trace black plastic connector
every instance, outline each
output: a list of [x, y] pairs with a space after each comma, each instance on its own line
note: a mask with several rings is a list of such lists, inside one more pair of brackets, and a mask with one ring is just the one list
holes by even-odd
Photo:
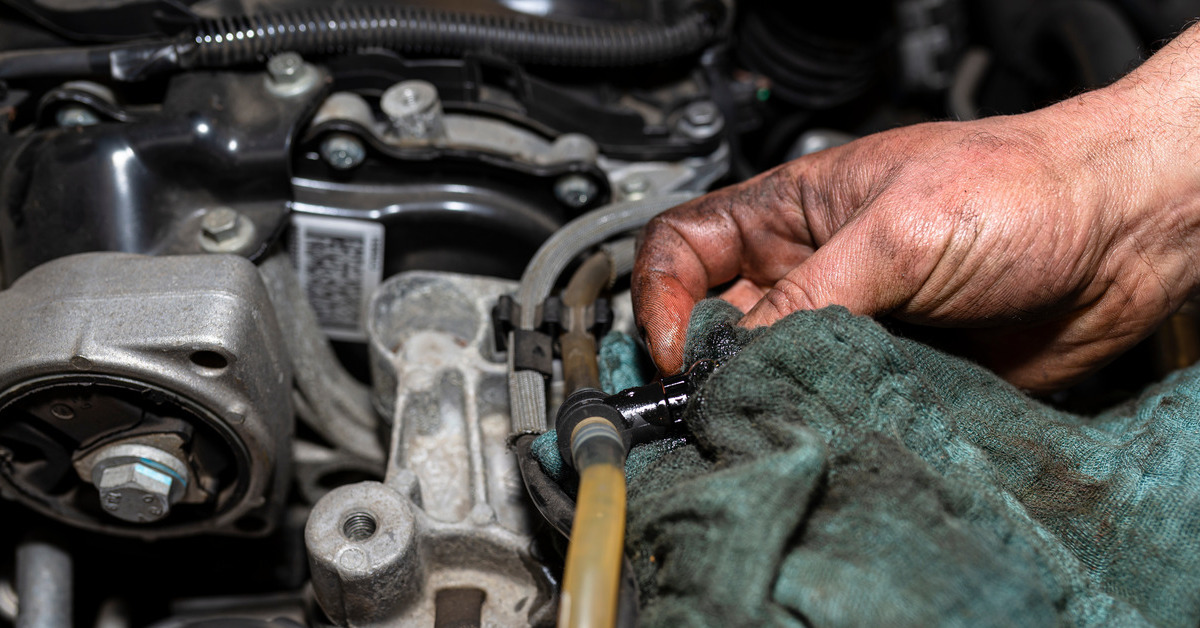
[[511, 349], [513, 353], [513, 365], [515, 370], [535, 370], [547, 377], [552, 376], [554, 359], [553, 340], [549, 335], [538, 331], [517, 329], [513, 333], [514, 340]]
[[571, 439], [576, 427], [585, 420], [596, 417], [609, 421], [621, 435], [625, 451], [632, 447], [631, 434], [624, 418], [620, 412], [606, 401], [610, 397], [596, 388], [583, 388], [569, 395], [559, 409], [555, 422], [558, 449], [564, 463], [573, 468], [577, 468], [572, 454]]
[[575, 469], [571, 454], [571, 435], [580, 422], [591, 417], [601, 417], [611, 422], [621, 434], [626, 452], [634, 445], [664, 438], [682, 426], [683, 413], [696, 390], [718, 365], [714, 360], [702, 360], [695, 363], [684, 373], [663, 378], [657, 382], [627, 389], [612, 395], [607, 395], [596, 389], [582, 389], [571, 394], [560, 407], [555, 423], [559, 451], [565, 463]]
[[491, 310], [494, 346], [497, 352], [503, 352], [508, 350], [508, 335], [514, 329], [520, 313], [521, 308], [511, 295], [503, 295], [498, 298], [496, 305]]

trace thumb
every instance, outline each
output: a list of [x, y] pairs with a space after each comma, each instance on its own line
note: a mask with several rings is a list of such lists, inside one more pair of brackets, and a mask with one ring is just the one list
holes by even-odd
[[839, 304], [857, 315], [879, 316], [886, 314], [903, 305], [915, 295], [931, 272], [936, 260], [923, 259], [919, 246], [889, 236], [897, 231], [875, 221], [855, 221], [840, 230], [811, 256], [774, 284], [740, 322], [740, 326], [750, 328], [769, 325], [795, 311], [816, 309]]

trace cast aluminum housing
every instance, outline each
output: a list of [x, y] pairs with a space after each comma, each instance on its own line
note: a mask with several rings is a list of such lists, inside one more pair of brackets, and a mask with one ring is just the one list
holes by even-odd
[[[95, 531], [148, 538], [184, 536], [200, 533], [263, 534], [270, 531], [290, 476], [293, 417], [290, 395], [292, 376], [274, 311], [254, 263], [232, 255], [149, 257], [118, 253], [91, 253], [60, 258], [29, 271], [0, 296], [0, 355], [6, 356], [0, 365], [0, 491], [42, 513]], [[128, 443], [171, 449], [189, 466], [191, 482], [177, 509], [160, 521], [124, 521], [104, 512], [90, 474], [99, 449]], [[52, 476], [38, 475], [54, 465], [55, 455], [22, 464], [19, 443], [32, 440], [59, 454]], [[151, 416], [171, 430], [149, 426]]]

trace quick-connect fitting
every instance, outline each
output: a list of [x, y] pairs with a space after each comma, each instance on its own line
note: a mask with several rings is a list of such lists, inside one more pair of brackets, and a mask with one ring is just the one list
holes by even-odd
[[560, 408], [556, 419], [557, 441], [560, 455], [565, 463], [578, 470], [580, 466], [576, 458], [576, 443], [583, 436], [594, 437], [598, 428], [581, 431], [582, 423], [590, 419], [601, 420], [611, 425], [616, 435], [608, 434], [614, 440], [619, 440], [625, 453], [634, 445], [661, 439], [681, 426], [684, 411], [698, 387], [718, 366], [713, 360], [699, 360], [684, 373], [666, 377], [646, 385], [627, 389], [612, 395], [590, 388], [581, 389], [570, 395]]
[[[611, 450], [619, 449], [621, 460], [632, 444], [627, 424], [621, 413], [607, 401], [609, 396], [596, 388], [583, 388], [569, 395], [560, 408], [555, 423], [559, 453], [565, 463], [577, 470], [583, 468], [588, 460], [576, 460], [577, 453], [595, 449], [597, 455], [609, 456]], [[612, 443], [593, 447], [608, 441]]]

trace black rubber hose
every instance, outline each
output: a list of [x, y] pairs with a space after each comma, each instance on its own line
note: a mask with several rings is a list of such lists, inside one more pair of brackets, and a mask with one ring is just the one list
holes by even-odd
[[226, 67], [259, 61], [282, 51], [316, 56], [347, 53], [364, 48], [381, 48], [419, 56], [457, 57], [469, 52], [489, 52], [519, 63], [579, 68], [640, 66], [697, 53], [713, 39], [719, 27], [718, 16], [705, 10], [693, 9], [673, 23], [574, 23], [520, 15], [489, 15], [405, 6], [386, 5], [380, 6], [329, 6], [204, 20], [176, 39], [111, 46], [19, 51], [0, 54], [0, 80], [41, 76], [106, 76], [128, 82], [177, 69]]
[[350, 52], [360, 47], [375, 47], [429, 56], [458, 56], [469, 51], [487, 51], [518, 62], [569, 67], [620, 67], [646, 64], [695, 53], [712, 39], [718, 24], [704, 12], [692, 11], [673, 24], [607, 24], [571, 23], [518, 15], [487, 15], [406, 6], [384, 5], [380, 6], [327, 6], [267, 14], [219, 18], [202, 22], [195, 31], [188, 50], [180, 50], [184, 66], [223, 67], [253, 61], [283, 50], [318, 55]]

